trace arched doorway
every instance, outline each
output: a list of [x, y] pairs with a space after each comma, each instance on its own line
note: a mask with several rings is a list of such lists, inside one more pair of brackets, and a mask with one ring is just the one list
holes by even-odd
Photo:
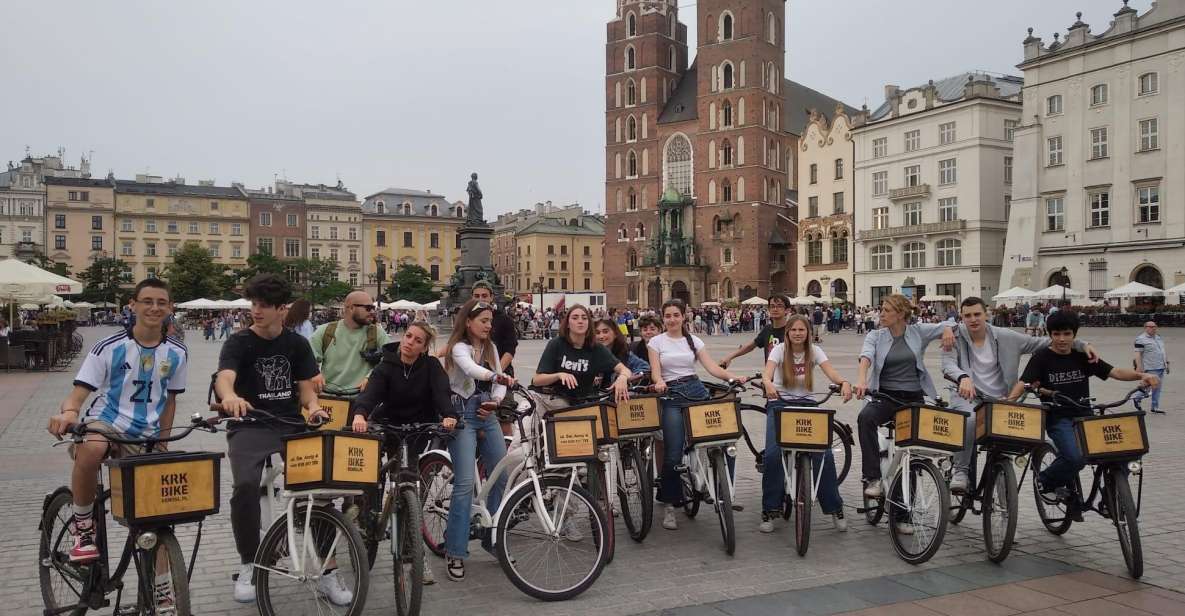
[[1051, 286], [1057, 284], [1059, 284], [1068, 288], [1072, 288], [1071, 282], [1070, 278], [1064, 268], [1061, 270], [1057, 270], [1051, 273], [1048, 278], [1048, 282], [1047, 286]]
[[731, 279], [726, 278], [721, 285], [721, 289], [722, 297], [716, 299], [721, 300], [733, 299], [735, 297], [733, 285]]
[[648, 286], [647, 295], [649, 308], [657, 310], [659, 306], [663, 303], [661, 284], [658, 280], [651, 280]]
[[1132, 276], [1133, 281], [1155, 287], [1159, 289], [1164, 289], [1163, 277], [1161, 273], [1155, 266], [1149, 265], [1144, 265], [1136, 269]]
[[811, 280], [807, 286], [807, 295], [820, 296], [822, 295], [822, 288], [820, 282], [817, 280]]
[[848, 299], [848, 285], [843, 279], [836, 279], [832, 284], [834, 297], [846, 300]]
[[673, 298], [682, 300], [685, 304], [690, 305], [690, 293], [686, 283], [680, 280], [673, 283], [671, 287], [671, 294]]

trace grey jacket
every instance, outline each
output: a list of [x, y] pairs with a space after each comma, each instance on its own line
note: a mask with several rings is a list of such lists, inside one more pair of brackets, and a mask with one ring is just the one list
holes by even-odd
[[[936, 396], [935, 386], [924, 364], [924, 353], [927, 346], [932, 342], [941, 338], [945, 328], [955, 327], [954, 321], [946, 321], [938, 324], [920, 323], [907, 326], [904, 335], [906, 343], [914, 354], [923, 392], [932, 398]], [[874, 391], [878, 389], [880, 374], [893, 342], [892, 334], [888, 328], [882, 327], [868, 333], [865, 338], [860, 357], [869, 359], [871, 363], [868, 379], [868, 389]]]
[[[992, 342], [1005, 384], [1010, 387], [1016, 383], [1019, 377], [1021, 356], [1031, 354], [1050, 345], [1051, 339], [1047, 337], [1034, 337], [1008, 328], [986, 325], [987, 329], [986, 334]], [[942, 369], [945, 376], [957, 381], [965, 375], [971, 376], [964, 367], [970, 367], [971, 347], [972, 343], [970, 334], [965, 324], [960, 323], [956, 330], [956, 344], [954, 349], [942, 352]], [[1073, 350], [1085, 351], [1087, 343], [1081, 340], [1075, 340]]]

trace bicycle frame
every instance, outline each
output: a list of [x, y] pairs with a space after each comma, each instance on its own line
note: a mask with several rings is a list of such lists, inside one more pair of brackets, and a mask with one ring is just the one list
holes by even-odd
[[[901, 493], [902, 502], [893, 502], [907, 511], [913, 512], [913, 498], [908, 469], [911, 467], [913, 457], [916, 456], [932, 460], [941, 468], [944, 462], [949, 462], [951, 455], [945, 452], [941, 452], [928, 448], [916, 446], [898, 448], [886, 427], [880, 427], [881, 451], [888, 454], [881, 463], [882, 481], [890, 485], [896, 473], [901, 472], [902, 476]], [[890, 502], [891, 496], [886, 485], [885, 496], [886, 503]]]
[[[683, 458], [688, 473], [691, 477], [696, 490], [707, 493], [714, 503], [718, 501], [715, 484], [708, 475], [708, 469], [710, 465], [708, 461], [710, 454], [717, 450], [722, 450], [726, 461], [728, 456], [727, 448], [734, 446], [726, 442], [714, 442], [697, 444], [685, 449]], [[735, 489], [734, 478], [728, 470], [726, 465], [722, 472], [729, 473], [728, 482], [730, 498], [735, 496]]]
[[[291, 574], [274, 568], [255, 563], [253, 567], [266, 570], [270, 573], [303, 582], [310, 579], [318, 579], [324, 571], [326, 562], [335, 554], [337, 544], [341, 537], [341, 533], [335, 533], [333, 541], [326, 552], [326, 558], [320, 561], [316, 559], [317, 551], [312, 532], [306, 532], [311, 524], [312, 512], [317, 500], [330, 500], [344, 496], [358, 496], [362, 494], [362, 490], [333, 490], [318, 489], [297, 492], [283, 491], [282, 496], [287, 499], [286, 520], [289, 556], [292, 560]], [[306, 529], [299, 551], [296, 542], [296, 505], [302, 501], [307, 501], [307, 505], [301, 528]], [[309, 570], [318, 572], [314, 575], [307, 575]], [[316, 565], [310, 568], [305, 566], [311, 562]]]

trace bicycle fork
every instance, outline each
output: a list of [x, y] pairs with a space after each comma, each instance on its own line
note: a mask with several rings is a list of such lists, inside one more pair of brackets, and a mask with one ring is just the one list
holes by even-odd
[[[796, 450], [785, 450], [783, 453], [783, 466], [785, 493], [797, 502], [796, 498], [797, 492], [797, 474], [798, 456]], [[814, 469], [812, 464], [811, 493], [813, 501], [817, 497], [818, 491], [823, 476], [822, 469]], [[826, 464], [826, 457], [821, 463], [821, 466]]]

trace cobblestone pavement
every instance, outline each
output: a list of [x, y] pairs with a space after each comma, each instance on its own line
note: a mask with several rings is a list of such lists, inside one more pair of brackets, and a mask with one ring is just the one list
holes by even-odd
[[[439, 582], [426, 590], [425, 614], [632, 614], [711, 604], [887, 576], [913, 575], [969, 564], [986, 579], [1003, 571], [984, 558], [979, 520], [973, 516], [949, 531], [943, 547], [929, 563], [915, 568], [896, 558], [884, 526], [870, 527], [853, 511], [858, 501], [858, 450], [849, 479], [842, 488], [852, 531], [842, 535], [832, 530], [830, 520], [817, 515], [809, 554], [802, 559], [793, 552], [791, 535], [781, 522], [773, 535], [758, 534], [760, 483], [750, 453], [741, 447], [736, 501], [746, 508], [736, 515], [738, 538], [735, 557], [723, 553], [715, 518], [709, 509], [692, 521], [679, 515], [679, 531], [666, 531], [657, 525], [642, 545], [630, 541], [619, 521], [617, 557], [591, 589], [573, 601], [543, 605], [515, 590], [492, 558], [476, 549], [463, 584], [446, 581], [442, 561], [432, 560]], [[35, 565], [36, 525], [43, 494], [66, 481], [69, 467], [65, 450], [49, 448], [52, 440], [44, 431], [46, 417], [57, 408], [77, 370], [77, 361], [68, 371], [44, 374], [0, 373], [0, 510], [0, 539], [7, 557], [0, 562], [0, 605], [4, 614], [36, 614], [41, 606]], [[1140, 520], [1145, 558], [1144, 584], [1185, 592], [1185, 455], [1179, 444], [1185, 436], [1185, 405], [1179, 402], [1185, 389], [1171, 374], [1164, 397], [1169, 415], [1147, 416], [1152, 451], [1145, 459], [1145, 489]], [[1101, 573], [1100, 580], [1114, 580], [1126, 574], [1113, 526], [1093, 513], [1060, 538], [1044, 532], [1033, 508], [1030, 483], [1023, 484], [1016, 546], [1009, 562], [1037, 556]], [[230, 572], [237, 562], [228, 522], [229, 470], [224, 464], [223, 513], [207, 521], [191, 589], [196, 614], [256, 614], [255, 606], [235, 604], [230, 597]], [[190, 333], [190, 390], [180, 398], [179, 413], [188, 414], [203, 409], [208, 375], [214, 370], [220, 344], [203, 342], [195, 331]], [[1081, 333], [1114, 365], [1131, 365], [1130, 344], [1138, 329], [1087, 329]], [[860, 336], [847, 332], [823, 339], [829, 357], [845, 377], [854, 381]], [[380, 557], [373, 574], [367, 613], [386, 613], [393, 609], [389, 562]], [[523, 341], [517, 362], [522, 375], [535, 365], [544, 342]], [[1185, 367], [1185, 331], [1165, 330], [1171, 360]], [[223, 437], [197, 433], [183, 444], [185, 449], [225, 450]], [[747, 339], [740, 334], [707, 338], [712, 353], [718, 358]], [[1104, 400], [1121, 396], [1127, 383], [1095, 383], [1094, 393]], [[761, 365], [758, 351], [732, 364], [736, 374], [753, 374]], [[859, 407], [855, 401], [837, 406], [839, 419], [854, 424]], [[762, 441], [763, 418], [745, 417], [757, 443]], [[179, 530], [185, 552], [192, 548], [192, 526]], [[110, 330], [84, 329], [89, 345]], [[932, 348], [928, 363], [937, 375], [938, 351]], [[747, 613], [716, 609], [678, 613]], [[821, 612], [832, 613], [867, 606], [855, 605]], [[995, 584], [1014, 582], [1003, 576]]]

